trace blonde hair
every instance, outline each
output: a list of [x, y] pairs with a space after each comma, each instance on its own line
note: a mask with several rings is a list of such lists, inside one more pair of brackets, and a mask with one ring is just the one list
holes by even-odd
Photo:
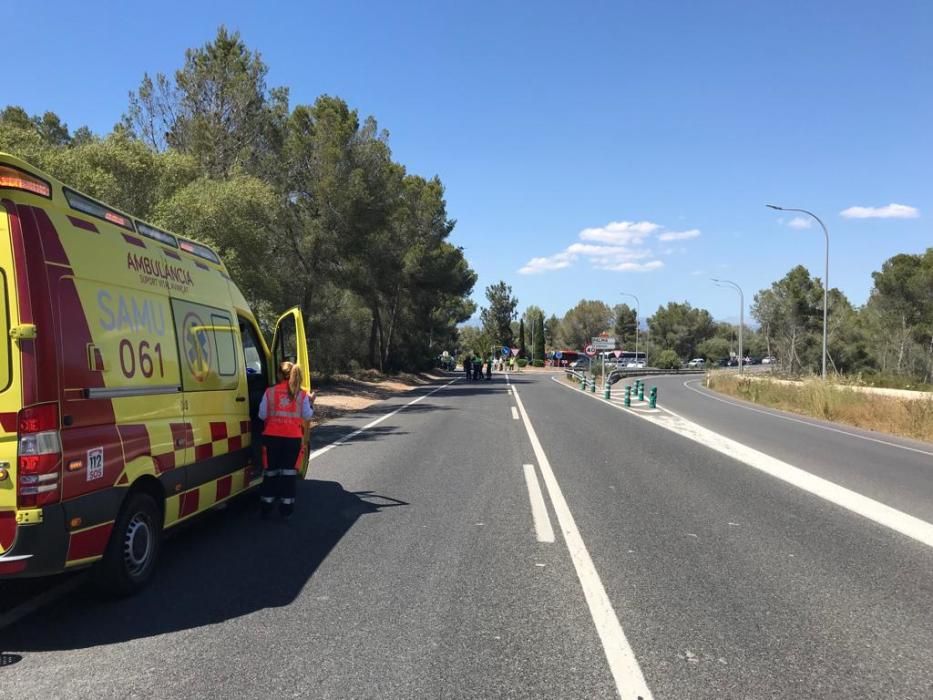
[[289, 361], [283, 361], [279, 367], [282, 377], [287, 379], [290, 397], [294, 399], [300, 391], [303, 377], [301, 367], [298, 365]]

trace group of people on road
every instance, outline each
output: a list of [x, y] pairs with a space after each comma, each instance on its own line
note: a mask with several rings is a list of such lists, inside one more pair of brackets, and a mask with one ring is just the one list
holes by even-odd
[[484, 376], [486, 380], [490, 380], [493, 370], [503, 372], [514, 372], [518, 366], [518, 371], [522, 371], [517, 363], [515, 357], [501, 358], [492, 357], [485, 359], [467, 354], [462, 359], [463, 367], [467, 381], [483, 380]]
[[485, 360], [482, 358], [465, 355], [463, 359], [463, 367], [467, 381], [476, 381], [481, 380], [485, 377], [486, 380], [491, 380], [493, 364], [492, 358]]

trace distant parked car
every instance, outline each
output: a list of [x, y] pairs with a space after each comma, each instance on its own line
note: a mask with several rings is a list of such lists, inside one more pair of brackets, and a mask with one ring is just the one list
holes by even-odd
[[570, 363], [570, 369], [576, 369], [581, 370], [588, 369], [591, 361], [587, 358], [580, 358]]
[[633, 360], [628, 362], [625, 366], [628, 368], [640, 369], [646, 367], [646, 362], [642, 360], [636, 361]]
[[690, 360], [687, 364], [687, 368], [704, 368], [706, 363], [704, 358], [695, 358]]
[[766, 356], [761, 359], [761, 364], [775, 364], [777, 361], [775, 357], [773, 356]]

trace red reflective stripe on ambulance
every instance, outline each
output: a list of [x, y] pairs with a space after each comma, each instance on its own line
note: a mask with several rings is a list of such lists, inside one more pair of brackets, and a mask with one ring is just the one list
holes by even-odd
[[175, 449], [182, 449], [194, 446], [194, 436], [191, 424], [187, 423], [170, 423], [169, 426], [171, 431], [173, 442]]
[[227, 475], [216, 481], [216, 494], [215, 501], [219, 501], [229, 496], [232, 489], [232, 475]]
[[179, 506], [179, 518], [183, 518], [194, 513], [198, 510], [199, 502], [199, 491], [195, 489], [181, 495]]
[[[17, 283], [21, 293], [19, 299], [22, 323], [31, 322], [36, 326], [40, 339], [44, 334], [51, 339], [59, 339], [57, 314], [54, 305], [56, 298], [53, 287], [59, 276], [72, 274], [67, 259], [48, 216], [43, 210], [19, 205], [16, 209], [18, 226], [14, 223], [14, 257], [17, 253], [16, 229], [19, 233], [19, 244], [23, 245], [22, 258], [26, 275], [20, 275], [21, 270], [17, 267]], [[57, 342], [39, 342], [35, 340], [20, 343], [20, 356], [22, 371], [23, 405], [60, 401], [59, 372], [45, 369], [60, 367]], [[47, 266], [42, 256], [38, 253], [40, 249], [48, 252], [63, 266]], [[32, 320], [23, 319], [23, 298], [28, 298]], [[20, 286], [25, 277], [26, 290]]]
[[174, 452], [167, 453], [154, 456], [157, 470], [160, 474], [170, 470], [174, 469], [176, 465], [175, 454]]
[[212, 422], [210, 422], [211, 441], [218, 441], [228, 438], [226, 422]]
[[0, 414], [0, 427], [5, 432], [12, 433], [17, 431], [17, 414], [14, 412], [4, 412]]
[[[47, 283], [44, 276], [44, 262], [35, 255], [27, 256], [20, 211], [16, 204], [9, 200], [2, 200], [2, 204], [8, 215], [16, 280], [16, 297], [19, 308], [19, 321], [25, 324], [35, 322], [32, 311], [32, 294], [36, 293], [38, 299], [47, 298]], [[20, 353], [21, 369], [21, 383], [23, 394], [23, 405], [29, 405], [37, 403], [35, 378], [36, 374], [36, 358], [32, 348], [34, 341], [24, 341], [19, 344], [25, 351]], [[36, 279], [35, 292], [29, 282], [31, 277]]]
[[102, 555], [109, 539], [114, 523], [110, 522], [77, 532], [72, 533], [70, 537], [68, 552], [66, 560], [71, 562]]
[[130, 424], [128, 425], [118, 425], [117, 428], [123, 444], [123, 449], [125, 461], [129, 462], [139, 457], [151, 455], [151, 445], [148, 431], [145, 425], [137, 424]]
[[59, 236], [47, 214], [44, 210], [36, 208], [30, 208], [35, 218], [36, 225], [46, 262], [52, 262], [61, 265], [71, 266], [61, 243]]
[[0, 551], [5, 551], [11, 547], [15, 539], [17, 528], [16, 517], [14, 511], [4, 511], [0, 513]]

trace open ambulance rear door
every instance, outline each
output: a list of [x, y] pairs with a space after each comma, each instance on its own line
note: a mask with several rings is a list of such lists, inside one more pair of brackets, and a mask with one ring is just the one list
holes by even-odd
[[[272, 366], [270, 370], [272, 375], [269, 379], [270, 386], [278, 382], [279, 365], [284, 361], [288, 361], [298, 364], [302, 370], [302, 389], [310, 393], [310, 376], [309, 357], [303, 320], [301, 312], [297, 306], [283, 313], [277, 321], [274, 333], [272, 347]], [[308, 465], [308, 454], [303, 454], [298, 460], [302, 463], [297, 466], [300, 478], [304, 478]]]

